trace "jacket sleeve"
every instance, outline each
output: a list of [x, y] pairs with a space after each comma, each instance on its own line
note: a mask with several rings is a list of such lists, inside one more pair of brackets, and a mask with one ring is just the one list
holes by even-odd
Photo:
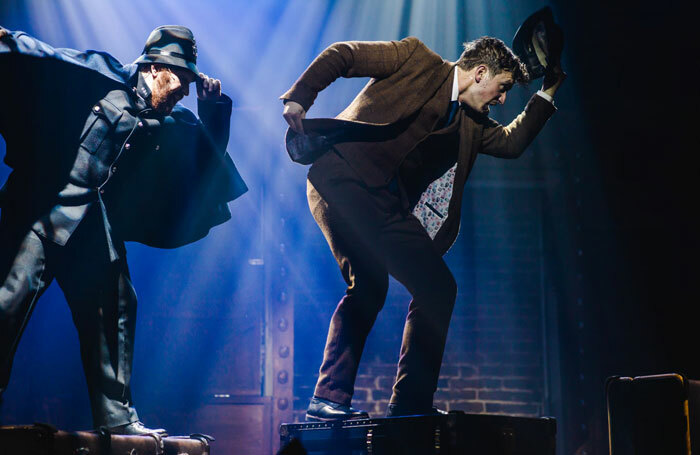
[[362, 77], [385, 78], [397, 71], [406, 61], [421, 43], [416, 37], [409, 37], [399, 41], [378, 41], [372, 42], [360, 41], [338, 42], [331, 45], [319, 54], [293, 85], [280, 99], [298, 102], [307, 112], [313, 103], [318, 93], [340, 77]]
[[488, 119], [483, 131], [481, 153], [503, 158], [518, 158], [530, 144], [541, 130], [546, 122], [556, 110], [552, 104], [537, 95], [533, 95], [522, 113], [517, 116], [508, 126], [499, 125], [495, 120]]
[[198, 114], [206, 132], [208, 134], [217, 150], [223, 153], [226, 149], [228, 143], [230, 131], [230, 120], [232, 109], [232, 99], [223, 93], [218, 101], [211, 101], [198, 99]]

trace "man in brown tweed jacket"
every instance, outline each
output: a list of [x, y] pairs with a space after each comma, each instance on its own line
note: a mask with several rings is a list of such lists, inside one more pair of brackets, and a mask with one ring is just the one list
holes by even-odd
[[[287, 137], [290, 154], [317, 156], [308, 173], [307, 194], [311, 212], [325, 236], [349, 287], [332, 317], [317, 385], [307, 412], [307, 419], [325, 421], [367, 417], [367, 413], [350, 407], [358, 366], [367, 336], [386, 298], [389, 273], [402, 283], [412, 295], [404, 330], [397, 375], [386, 416], [439, 413], [432, 405], [457, 288], [456, 283], [442, 257], [455, 240], [459, 229], [461, 201], [464, 185], [478, 152], [505, 158], [519, 157], [555, 111], [552, 98], [565, 76], [559, 67], [549, 69], [541, 90], [534, 94], [522, 113], [506, 127], [488, 118], [490, 106], [505, 103], [506, 93], [515, 82], [527, 83], [528, 75], [524, 65], [502, 41], [487, 36], [465, 44], [465, 50], [457, 62], [446, 61], [411, 36], [396, 42], [338, 42], [325, 49], [281, 98], [285, 103], [283, 116], [290, 126]], [[339, 77], [372, 77], [368, 84], [336, 119], [304, 120], [317, 94]]]

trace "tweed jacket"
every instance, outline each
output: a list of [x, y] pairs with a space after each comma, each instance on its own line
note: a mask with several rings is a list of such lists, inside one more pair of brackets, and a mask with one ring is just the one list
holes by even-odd
[[430, 136], [432, 147], [454, 146], [458, 148], [453, 191], [450, 198], [448, 213], [433, 239], [437, 249], [444, 254], [458, 236], [463, 188], [478, 153], [484, 153], [503, 158], [515, 158], [521, 155], [556, 109], [540, 96], [533, 96], [522, 113], [506, 126], [501, 125], [486, 116], [464, 108], [459, 110], [456, 120], [443, 129], [438, 125], [449, 105], [451, 83], [455, 64], [444, 60], [414, 36], [399, 41], [377, 42], [339, 42], [328, 47], [310, 65], [281, 99], [297, 101], [308, 111], [318, 93], [339, 77], [371, 77], [370, 81], [343, 112], [334, 119], [310, 119], [303, 122], [307, 137], [296, 140], [293, 133], [288, 132], [287, 148], [332, 145], [364, 181], [368, 187], [379, 187], [387, 184], [394, 178], [407, 155]]

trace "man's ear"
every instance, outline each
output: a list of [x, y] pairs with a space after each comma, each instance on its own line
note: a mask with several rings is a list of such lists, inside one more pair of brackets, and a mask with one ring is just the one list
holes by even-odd
[[151, 76], [155, 79], [160, 70], [161, 69], [154, 64], [151, 64], [150, 66], [150, 70]]
[[486, 65], [478, 65], [476, 69], [474, 74], [474, 78], [476, 83], [480, 83], [482, 79], [487, 75], [488, 69]]

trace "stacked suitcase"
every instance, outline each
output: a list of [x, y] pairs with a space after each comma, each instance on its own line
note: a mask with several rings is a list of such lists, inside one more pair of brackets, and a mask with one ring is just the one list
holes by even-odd
[[67, 432], [58, 430], [49, 425], [41, 424], [26, 426], [10, 426], [0, 427], [0, 455], [107, 455], [111, 454], [140, 455], [209, 455], [209, 437], [204, 435], [178, 436], [162, 438], [157, 435], [147, 436], [129, 436], [113, 435], [103, 432]]
[[611, 455], [689, 455], [693, 453], [700, 453], [700, 382], [691, 380], [680, 374], [671, 373], [654, 375], [631, 377], [616, 376], [608, 378], [606, 386], [606, 395], [608, 416], [609, 446]]
[[556, 421], [551, 417], [533, 418], [478, 414], [468, 414], [457, 411], [442, 415], [432, 415], [352, 420], [329, 423], [314, 423], [282, 424], [280, 430], [282, 455], [295, 455], [306, 453], [310, 455], [362, 455], [366, 454], [381, 455], [387, 454], [396, 455], [410, 454], [433, 455], [475, 454], [482, 455], [555, 455]]

